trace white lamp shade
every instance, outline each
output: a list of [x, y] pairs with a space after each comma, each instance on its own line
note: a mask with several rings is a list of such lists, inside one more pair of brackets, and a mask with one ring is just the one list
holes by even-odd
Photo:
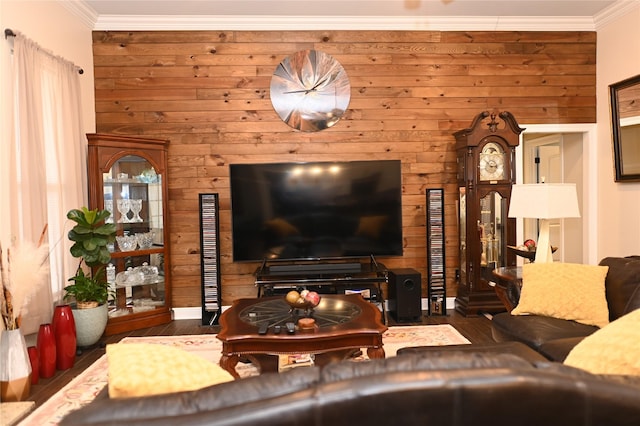
[[556, 184], [552, 183], [545, 183], [541, 184], [521, 184], [513, 185], [508, 215], [508, 217], [546, 219], [573, 218], [580, 217], [580, 213], [577, 198], [576, 185], [571, 183]]

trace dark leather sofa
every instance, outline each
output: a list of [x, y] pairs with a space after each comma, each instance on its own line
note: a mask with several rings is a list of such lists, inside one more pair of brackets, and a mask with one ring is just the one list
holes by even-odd
[[534, 362], [510, 353], [445, 350], [413, 350], [393, 358], [363, 362], [344, 361], [326, 366], [322, 370], [317, 367], [297, 368], [281, 373], [270, 373], [213, 386], [195, 391], [149, 397], [114, 400], [102, 397], [83, 408], [71, 413], [61, 421], [60, 426], [81, 425], [249, 425], [253, 426], [268, 425], [396, 425], [543, 425], [547, 426], [596, 425], [640, 425], [640, 382], [634, 378], [615, 376], [597, 376], [553, 362]]
[[[498, 342], [513, 341], [521, 342], [536, 350], [546, 357], [551, 360], [562, 362], [574, 346], [587, 336], [599, 329], [594, 326], [585, 325], [572, 321], [536, 315], [524, 315], [520, 316], [512, 315], [508, 312], [493, 315], [492, 326], [492, 333], [494, 340]], [[599, 264], [609, 266], [605, 283], [610, 322], [640, 307], [640, 256], [630, 256], [628, 257], [606, 257]], [[517, 305], [520, 293], [520, 287], [515, 283], [510, 283], [506, 293], [513, 305]]]

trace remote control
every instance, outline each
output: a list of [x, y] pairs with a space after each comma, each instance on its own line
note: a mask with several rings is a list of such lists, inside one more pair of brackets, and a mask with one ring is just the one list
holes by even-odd
[[268, 324], [266, 323], [264, 323], [259, 326], [258, 333], [259, 335], [263, 335], [267, 334], [268, 328]]
[[286, 325], [287, 329], [287, 333], [290, 334], [294, 334], [295, 332], [295, 326], [293, 322], [287, 322]]
[[281, 330], [281, 326], [279, 325], [275, 325], [274, 328], [274, 334], [280, 334]]

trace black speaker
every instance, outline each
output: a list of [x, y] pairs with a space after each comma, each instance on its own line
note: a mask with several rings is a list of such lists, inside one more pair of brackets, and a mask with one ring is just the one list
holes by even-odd
[[418, 271], [408, 268], [394, 269], [389, 271], [389, 287], [388, 285], [389, 310], [390, 314], [399, 322], [408, 321], [416, 321], [420, 320], [422, 315], [421, 302], [421, 275]]

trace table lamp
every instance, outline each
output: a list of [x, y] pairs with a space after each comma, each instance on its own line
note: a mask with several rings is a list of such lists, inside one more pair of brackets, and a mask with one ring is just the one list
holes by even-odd
[[553, 263], [551, 247], [549, 239], [549, 219], [555, 219], [580, 217], [575, 184], [567, 183], [542, 183], [540, 184], [518, 184], [512, 186], [512, 190], [508, 216], [514, 218], [532, 218], [540, 220], [540, 226], [535, 259], [535, 263]]

